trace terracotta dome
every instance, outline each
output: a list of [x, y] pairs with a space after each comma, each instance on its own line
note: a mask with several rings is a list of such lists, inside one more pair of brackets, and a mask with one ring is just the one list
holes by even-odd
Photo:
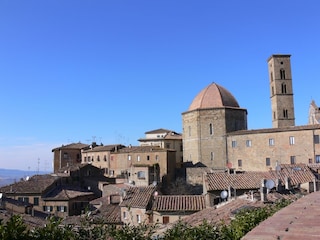
[[230, 107], [234, 107], [239, 108], [239, 105], [237, 101], [231, 93], [227, 90], [221, 86], [215, 83], [212, 83], [209, 85], [200, 92], [194, 99], [189, 108], [189, 111], [197, 109], [212, 108]]

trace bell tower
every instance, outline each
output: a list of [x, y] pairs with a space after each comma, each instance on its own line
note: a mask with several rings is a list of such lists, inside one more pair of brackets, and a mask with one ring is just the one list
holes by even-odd
[[272, 113], [272, 127], [275, 128], [286, 127], [295, 125], [295, 118], [294, 111], [293, 94], [292, 79], [290, 59], [291, 55], [282, 55], [273, 55], [268, 59], [269, 79], [270, 90], [270, 94]]

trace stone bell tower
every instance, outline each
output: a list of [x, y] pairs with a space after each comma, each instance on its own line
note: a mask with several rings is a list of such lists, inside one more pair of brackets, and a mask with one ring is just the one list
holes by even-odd
[[283, 55], [278, 54], [276, 55], [272, 55], [268, 60], [269, 78], [270, 90], [270, 94], [272, 113], [272, 124], [273, 128], [278, 128], [283, 127], [294, 126], [295, 124], [294, 106], [293, 99], [293, 94], [292, 79], [290, 57], [292, 55]]

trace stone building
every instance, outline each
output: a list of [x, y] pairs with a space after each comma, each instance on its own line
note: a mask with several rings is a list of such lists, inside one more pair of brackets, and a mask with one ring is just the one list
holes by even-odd
[[[196, 163], [201, 163], [207, 167], [214, 169], [244, 171], [263, 171], [274, 169], [279, 165], [283, 164], [312, 163], [320, 163], [320, 124], [314, 124], [303, 126], [295, 126], [295, 121], [293, 101], [293, 93], [290, 60], [290, 55], [273, 55], [268, 59], [270, 92], [272, 113], [272, 118], [273, 128], [269, 129], [265, 129], [247, 130], [247, 110], [240, 107], [237, 101], [231, 93], [220, 85], [213, 83], [206, 87], [195, 97], [187, 111], [182, 113], [183, 125], [183, 149], [184, 161]], [[313, 104], [315, 113], [318, 108]]]
[[85, 144], [78, 142], [80, 143], [74, 143], [66, 145], [62, 145], [61, 147], [54, 148], [52, 151], [54, 155], [53, 158], [53, 163], [54, 173], [58, 172], [61, 168], [79, 164], [80, 162], [81, 164], [81, 158], [82, 160], [81, 153], [82, 149], [86, 148], [90, 145], [86, 144]]
[[146, 132], [145, 133], [145, 138], [141, 138], [137, 140], [140, 142], [140, 146], [156, 146], [167, 149], [174, 149], [176, 152], [176, 168], [180, 168], [183, 161], [183, 155], [182, 138], [182, 134], [178, 133], [174, 131], [161, 128], [159, 129], [154, 130]]

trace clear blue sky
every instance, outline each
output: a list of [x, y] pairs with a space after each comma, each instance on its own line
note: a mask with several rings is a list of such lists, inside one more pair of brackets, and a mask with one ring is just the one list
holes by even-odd
[[166, 128], [182, 133], [182, 120], [181, 113], [187, 110], [194, 97], [212, 81], [225, 87], [235, 96], [241, 107], [248, 109], [248, 129], [271, 128], [271, 110], [269, 94], [267, 59], [272, 54], [292, 54], [291, 61], [292, 66], [296, 125], [303, 125], [307, 123], [309, 105], [312, 98], [320, 105], [319, 87], [320, 83], [320, 0], [303, 1], [293, 0], [246, 1], [180, 0], [44, 0], [0, 0], [0, 75], [1, 87], [0, 102], [1, 106], [0, 133], [0, 168], [51, 170], [53, 156], [52, 149], [61, 145], [76, 142], [90, 143], [94, 138], [98, 143], [111, 144], [117, 143], [138, 145], [137, 139], [143, 137], [145, 132], [159, 128]]

